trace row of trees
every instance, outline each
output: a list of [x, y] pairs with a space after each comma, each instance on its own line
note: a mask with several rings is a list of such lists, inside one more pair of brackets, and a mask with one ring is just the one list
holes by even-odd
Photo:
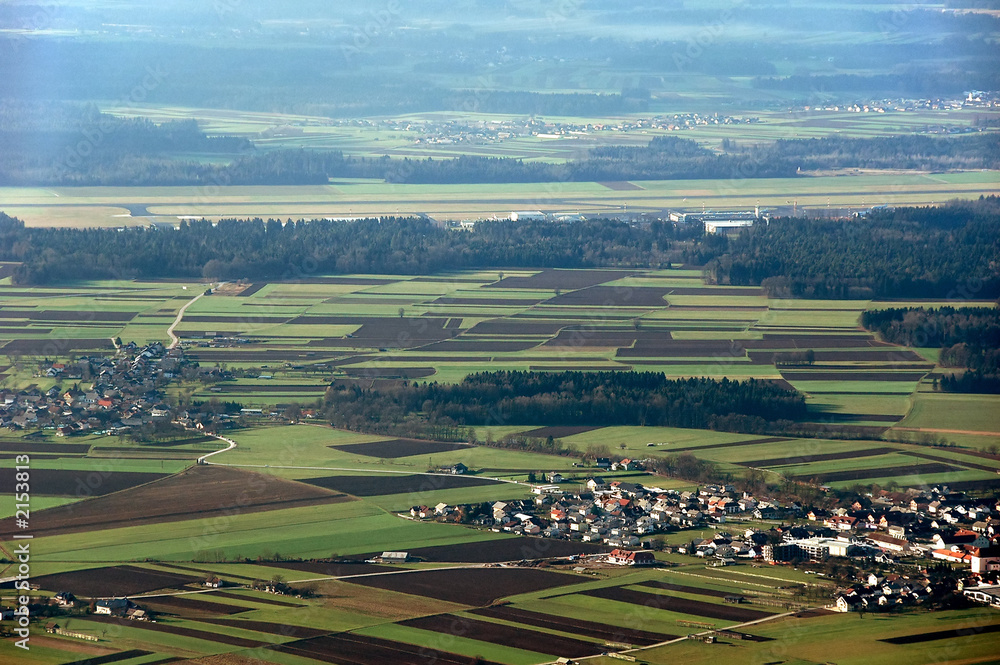
[[[800, 419], [807, 413], [803, 396], [762, 380], [667, 379], [662, 373], [640, 372], [531, 372], [503, 371], [472, 374], [458, 384], [408, 383], [365, 389], [358, 386], [330, 388], [325, 397], [325, 414], [334, 426], [385, 433], [399, 433], [401, 426], [411, 432], [416, 425], [494, 426], [509, 423], [543, 422], [552, 425], [635, 426], [666, 426], [762, 432], [771, 421]], [[555, 442], [525, 442], [503, 442], [559, 454]]]
[[319, 220], [284, 224], [276, 220], [224, 220], [215, 225], [205, 222], [182, 222], [179, 230], [129, 229], [121, 231], [26, 228], [21, 221], [0, 213], [0, 260], [22, 262], [13, 279], [20, 285], [103, 278], [217, 278], [230, 280], [307, 279], [315, 275], [349, 273], [427, 274], [445, 270], [487, 267], [658, 267], [683, 256], [674, 244], [695, 241], [701, 231], [657, 222], [644, 229], [604, 219], [568, 225], [539, 222], [484, 222], [472, 233], [451, 232], [424, 219], [388, 218], [348, 222]]
[[720, 152], [707, 149], [692, 140], [673, 136], [657, 137], [643, 147], [615, 146], [594, 148], [586, 157], [561, 164], [526, 162], [519, 159], [464, 156], [448, 159], [405, 159], [348, 157], [339, 152], [319, 153], [305, 150], [272, 152], [241, 158], [221, 174], [236, 183], [261, 181], [267, 178], [300, 178], [307, 185], [327, 177], [376, 178], [399, 183], [428, 184], [533, 182], [759, 178], [792, 177], [804, 170], [851, 168], [914, 169], [934, 170], [1000, 168], [1000, 135], [978, 134], [970, 136], [945, 138], [922, 136], [881, 137], [866, 139], [833, 138], [777, 141], [769, 144], [741, 146], [725, 141]]

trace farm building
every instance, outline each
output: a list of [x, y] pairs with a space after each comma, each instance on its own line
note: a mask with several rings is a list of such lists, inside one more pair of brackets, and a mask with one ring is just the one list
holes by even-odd
[[384, 551], [378, 558], [381, 563], [406, 563], [409, 559], [408, 552], [390, 551]]
[[72, 593], [63, 591], [56, 594], [53, 599], [58, 606], [64, 608], [71, 608], [75, 605], [76, 599]]
[[649, 551], [632, 551], [619, 549], [615, 549], [608, 555], [607, 560], [610, 564], [631, 566], [638, 565], [653, 565], [656, 561], [653, 553]]
[[95, 614], [114, 615], [123, 615], [132, 605], [127, 598], [116, 598], [99, 600], [95, 603]]

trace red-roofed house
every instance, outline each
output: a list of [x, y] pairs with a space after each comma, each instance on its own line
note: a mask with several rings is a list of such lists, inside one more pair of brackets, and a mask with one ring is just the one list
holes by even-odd
[[936, 549], [931, 552], [933, 558], [953, 563], [966, 564], [971, 565], [971, 553], [965, 550]]
[[857, 521], [856, 518], [849, 516], [831, 516], [824, 521], [824, 525], [828, 527], [843, 531], [848, 531], [854, 528]]
[[608, 556], [607, 562], [618, 565], [651, 565], [655, 563], [655, 557], [653, 553], [649, 551], [633, 551], [618, 549], [614, 549]]

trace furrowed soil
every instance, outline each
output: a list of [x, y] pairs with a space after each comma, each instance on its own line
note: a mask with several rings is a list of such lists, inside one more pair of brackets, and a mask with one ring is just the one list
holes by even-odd
[[[351, 500], [344, 495], [306, 484], [231, 468], [212, 466], [197, 466], [173, 476], [119, 492], [41, 511], [35, 516], [34, 536], [45, 536], [203, 518], [226, 514], [236, 509], [243, 513], [289, 508]], [[0, 529], [13, 529], [12, 517], [0, 522]]]

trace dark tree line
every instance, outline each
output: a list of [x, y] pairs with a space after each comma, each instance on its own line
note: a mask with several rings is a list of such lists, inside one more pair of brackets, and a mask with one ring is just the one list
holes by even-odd
[[483, 222], [472, 233], [449, 231], [423, 219], [384, 218], [351, 222], [318, 220], [284, 223], [274, 220], [224, 220], [215, 225], [205, 222], [182, 222], [179, 229], [130, 228], [126, 230], [26, 228], [21, 221], [0, 213], [0, 260], [23, 262], [13, 277], [18, 284], [38, 284], [91, 279], [136, 278], [306, 279], [312, 275], [354, 273], [427, 274], [447, 270], [487, 267], [640, 267], [666, 265], [672, 246], [690, 232], [659, 221], [644, 228], [607, 220], [595, 220], [568, 225], [539, 222]]
[[701, 227], [656, 221], [644, 226], [608, 220], [593, 220], [571, 224], [527, 221], [482, 222], [471, 232], [450, 231], [423, 219], [389, 218], [351, 222], [333, 221], [223, 220], [215, 226], [207, 222], [182, 222], [179, 229], [134, 228], [125, 230], [26, 228], [21, 221], [0, 213], [0, 261], [21, 262], [13, 277], [18, 284], [39, 284], [86, 279], [218, 278], [223, 279], [303, 279], [312, 275], [354, 273], [426, 274], [447, 270], [503, 267], [556, 268], [620, 267], [662, 267], [674, 261], [705, 265], [707, 279], [720, 284], [761, 285], [773, 297], [856, 298], [1000, 298], [1000, 198], [990, 197], [938, 207], [896, 209], [853, 220], [777, 219], [758, 224], [734, 238], [703, 234]]
[[705, 255], [707, 276], [714, 282], [737, 285], [762, 285], [771, 297], [860, 298], [995, 298], [1000, 296], [1000, 198], [992, 196], [975, 201], [955, 202], [940, 207], [902, 208], [877, 212], [861, 219], [835, 220], [781, 218], [757, 225], [732, 239], [719, 241], [714, 256]]
[[927, 348], [945, 348], [960, 344], [981, 348], [1000, 348], [1000, 311], [994, 307], [946, 307], [936, 308], [891, 308], [863, 312], [861, 322], [865, 328], [881, 335], [884, 340], [900, 345]]
[[968, 371], [960, 375], [953, 374], [942, 377], [939, 384], [940, 389], [945, 392], [988, 394], [1000, 394], [1000, 376], [995, 374], [989, 375], [976, 371]]
[[[906, 135], [885, 137], [857, 138], [832, 137], [816, 139], [782, 139], [771, 144], [743, 149], [757, 162], [783, 164], [786, 169], [816, 170], [846, 168], [938, 170], [996, 168], [1000, 163], [1000, 134], [975, 134], [970, 136], [949, 138], [921, 135]], [[737, 154], [740, 150], [726, 141], [723, 146]]]
[[953, 374], [944, 376], [939, 383], [941, 390], [951, 392], [1000, 393], [1000, 310], [992, 307], [964, 308], [942, 307], [937, 309], [914, 308], [897, 308], [865, 312], [862, 316], [862, 325], [869, 330], [879, 333], [886, 341], [909, 346], [941, 349], [939, 361], [942, 366], [964, 368], [965, 372], [960, 375]]
[[899, 168], [932, 170], [1000, 168], [1000, 134], [977, 134], [961, 137], [900, 136], [865, 139], [828, 138], [824, 139], [783, 140], [770, 144], [742, 147], [724, 141], [721, 152], [709, 150], [692, 140], [673, 136], [656, 137], [646, 146], [611, 146], [592, 149], [587, 157], [562, 164], [526, 162], [519, 159], [470, 156], [424, 160], [350, 157], [338, 152], [283, 151], [247, 156], [234, 164], [231, 175], [235, 183], [250, 177], [255, 182], [266, 180], [268, 173], [299, 174], [304, 183], [325, 182], [326, 177], [376, 178], [398, 183], [427, 184], [651, 180], [759, 178], [793, 177], [805, 170], [851, 168]]
[[803, 396], [762, 380], [667, 379], [661, 372], [536, 372], [500, 371], [472, 374], [458, 384], [406, 383], [366, 389], [359, 386], [337, 386], [326, 391], [326, 415], [334, 426], [383, 433], [414, 431], [414, 427], [463, 426], [488, 426], [509, 423], [544, 423], [552, 425], [637, 426], [665, 426], [743, 431], [764, 431], [771, 422], [800, 419], [807, 413]]

